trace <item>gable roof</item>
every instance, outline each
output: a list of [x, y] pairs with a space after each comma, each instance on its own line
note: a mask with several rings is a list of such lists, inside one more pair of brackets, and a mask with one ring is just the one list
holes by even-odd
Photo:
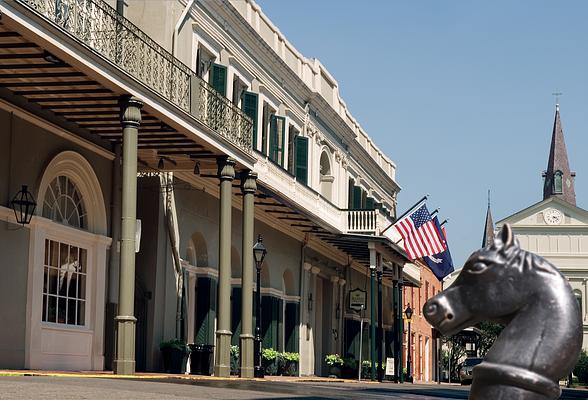
[[569, 210], [571, 213], [576, 214], [583, 218], [588, 222], [588, 211], [566, 201], [560, 197], [552, 196], [515, 213], [500, 220], [495, 225], [498, 227], [506, 223], [513, 224], [526, 217], [536, 213], [552, 204], [558, 205], [560, 208]]

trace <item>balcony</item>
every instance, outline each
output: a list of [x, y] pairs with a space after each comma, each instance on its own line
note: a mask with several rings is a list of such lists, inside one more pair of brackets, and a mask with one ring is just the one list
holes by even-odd
[[381, 231], [387, 228], [393, 221], [392, 221], [378, 210], [357, 210], [350, 209], [346, 210], [342, 210], [345, 212], [347, 221], [346, 232], [354, 234], [364, 234], [379, 235]]
[[223, 96], [219, 94], [188, 67], [155, 42], [137, 27], [102, 0], [14, 0], [19, 4], [85, 46], [123, 72], [179, 109], [190, 114], [219, 135], [246, 153], [251, 155], [252, 121], [242, 111]]
[[378, 235], [393, 222], [379, 210], [361, 210], [341, 209], [308, 186], [297, 181], [296, 178], [279, 165], [273, 162], [266, 156], [258, 152], [254, 152], [257, 157], [255, 169], [259, 176], [259, 180], [266, 186], [286, 199], [294, 206], [301, 208], [306, 213], [320, 220], [323, 225], [329, 225], [333, 233]]

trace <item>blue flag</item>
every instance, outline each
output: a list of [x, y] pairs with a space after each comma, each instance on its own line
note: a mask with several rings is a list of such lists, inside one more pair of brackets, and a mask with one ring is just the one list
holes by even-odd
[[444, 230], [443, 231], [436, 216], [433, 219], [435, 226], [438, 231], [440, 236], [445, 243], [445, 247], [446, 249], [442, 252], [434, 255], [428, 256], [423, 257], [423, 259], [428, 266], [435, 275], [440, 281], [449, 274], [454, 271], [453, 261], [452, 260]]

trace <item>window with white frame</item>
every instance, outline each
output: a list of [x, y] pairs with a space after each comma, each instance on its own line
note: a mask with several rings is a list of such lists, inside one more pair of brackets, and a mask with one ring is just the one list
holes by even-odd
[[42, 321], [47, 322], [81, 326], [85, 325], [85, 317], [87, 262], [87, 250], [73, 245], [46, 239], [45, 244], [44, 278], [43, 291], [43, 302]]
[[[45, 238], [44, 260], [43, 303], [42, 318], [43, 322], [81, 326], [85, 325], [86, 285], [87, 271], [87, 250], [71, 243]], [[78, 188], [72, 180], [66, 176], [61, 175], [52, 180], [47, 188], [43, 201], [43, 216], [61, 224], [81, 229], [87, 229], [87, 221], [86, 210], [82, 196]]]

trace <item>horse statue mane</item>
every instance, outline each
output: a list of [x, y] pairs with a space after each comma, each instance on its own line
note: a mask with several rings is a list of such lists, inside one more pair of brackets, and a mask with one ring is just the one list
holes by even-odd
[[506, 326], [486, 355], [483, 362], [473, 369], [473, 379], [469, 398], [473, 400], [557, 400], [562, 393], [557, 381], [571, 372], [578, 359], [582, 344], [582, 325], [580, 308], [568, 282], [557, 268], [540, 256], [521, 249], [509, 225], [505, 224], [492, 245], [478, 250], [470, 256], [453, 285], [427, 301], [423, 308], [424, 317], [444, 335], [451, 335], [483, 321], [497, 322]]

